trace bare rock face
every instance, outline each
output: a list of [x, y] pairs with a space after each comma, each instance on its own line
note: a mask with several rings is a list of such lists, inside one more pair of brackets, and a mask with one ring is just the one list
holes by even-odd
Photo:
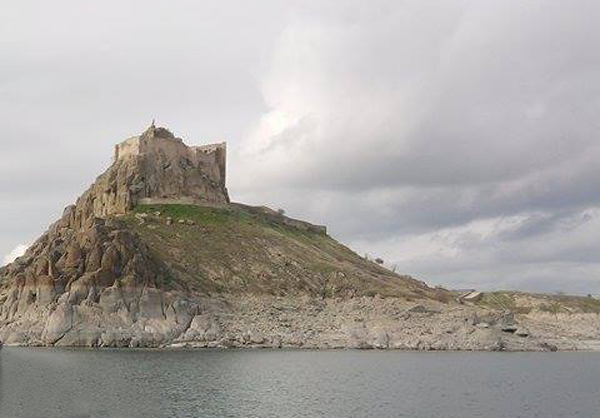
[[118, 221], [91, 218], [79, 228], [73, 226], [73, 210], [69, 209], [60, 221], [56, 223], [17, 261], [2, 270], [4, 294], [0, 312], [0, 340], [21, 343], [55, 344], [81, 321], [83, 313], [93, 307], [97, 308], [101, 314], [115, 314], [122, 310], [132, 318], [155, 317], [157, 311], [162, 312], [161, 302], [147, 295], [156, 295], [165, 273], [164, 268], [150, 254], [149, 250], [138, 237]]
[[0, 341], [18, 345], [155, 346], [175, 337], [188, 328], [198, 310], [198, 303], [188, 299], [182, 289], [168, 288], [164, 285], [169, 275], [168, 268], [160, 263], [136, 234], [117, 218], [141, 203], [196, 203], [212, 205], [223, 205], [229, 202], [225, 181], [225, 144], [189, 147], [165, 128], [157, 128], [153, 125], [142, 134], [117, 145], [113, 164], [78, 200], [76, 204], [65, 209], [63, 216], [15, 262], [0, 270]]

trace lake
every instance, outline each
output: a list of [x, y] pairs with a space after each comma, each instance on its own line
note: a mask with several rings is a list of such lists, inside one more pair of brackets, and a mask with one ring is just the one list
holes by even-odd
[[104, 418], [219, 417], [373, 417], [466, 418], [470, 417], [501, 418], [597, 417], [600, 410], [600, 353], [468, 353], [446, 352], [253, 350], [90, 350], [5, 348], [0, 351], [0, 418], [100, 417]]

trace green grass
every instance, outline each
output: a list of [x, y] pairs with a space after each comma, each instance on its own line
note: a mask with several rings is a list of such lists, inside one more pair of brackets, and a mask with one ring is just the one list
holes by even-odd
[[549, 303], [544, 303], [540, 304], [538, 308], [541, 312], [545, 312], [555, 314], [562, 312], [566, 312], [565, 311], [560, 303], [556, 302], [553, 302]]
[[578, 309], [585, 313], [600, 313], [600, 300], [593, 298], [589, 297], [575, 296], [561, 295], [551, 296], [557, 303], [565, 306], [573, 308]]
[[327, 275], [337, 271], [340, 270], [334, 266], [330, 264], [319, 262], [314, 263], [310, 264], [310, 268], [316, 272]]
[[[226, 208], [204, 207], [190, 205], [169, 204], [165, 205], [141, 205], [135, 208], [133, 215], [125, 218], [126, 222], [141, 235], [144, 240], [160, 259], [169, 264], [178, 280], [172, 279], [167, 284], [177, 281], [192, 287], [199, 286], [196, 290], [218, 291], [228, 284], [245, 288], [254, 286], [257, 282], [244, 277], [243, 265], [258, 265], [262, 268], [273, 268], [264, 249], [271, 245], [282, 245], [288, 247], [295, 242], [301, 245], [319, 246], [317, 242], [328, 236], [307, 231], [302, 231], [278, 221], [277, 217], [248, 212], [242, 208], [234, 206]], [[316, 272], [335, 271], [334, 267], [323, 264], [313, 270]], [[135, 214], [145, 213], [149, 215], [141, 225], [137, 220]], [[179, 220], [192, 220], [194, 225], [178, 224]], [[166, 225], [167, 216], [173, 219], [173, 225]], [[214, 281], [214, 274], [226, 279]]]
[[223, 208], [178, 204], [158, 204], [156, 205], [139, 205], [133, 210], [134, 214], [139, 214], [144, 213], [149, 215], [153, 215], [157, 212], [161, 213], [160, 218], [170, 217], [176, 222], [181, 219], [194, 221], [198, 225], [204, 226], [225, 227], [232, 224], [237, 228], [241, 226], [250, 226], [256, 228], [269, 228], [279, 233], [295, 239], [311, 240], [317, 235], [328, 237], [325, 235], [299, 229], [285, 224], [275, 216], [258, 213], [250, 213], [238, 207], [231, 207]]
[[135, 208], [133, 213], [140, 213], [153, 214], [156, 212], [161, 212], [161, 217], [171, 217], [175, 222], [181, 219], [190, 220], [202, 225], [222, 225], [233, 220], [243, 220], [243, 218], [249, 218], [250, 215], [242, 212], [227, 208], [220, 208], [202, 207], [190, 205], [178, 205], [173, 204], [169, 205], [140, 205]]
[[[163, 279], [165, 287], [178, 287], [210, 293], [264, 293], [282, 295], [298, 292], [330, 295], [357, 294], [377, 294], [394, 296], [429, 297], [430, 290], [417, 291], [423, 286], [406, 278], [402, 278], [363, 258], [320, 231], [300, 228], [285, 223], [285, 218], [256, 208], [234, 205], [224, 208], [171, 204], [139, 205], [131, 215], [126, 216], [122, 219], [138, 233], [156, 257], [167, 266], [171, 274]], [[143, 213], [148, 214], [141, 223], [134, 215]], [[167, 224], [167, 217], [172, 218], [173, 224]], [[194, 221], [180, 224], [179, 220]]]
[[526, 314], [534, 310], [556, 314], [570, 312], [596, 313], [600, 313], [600, 300], [589, 297], [563, 295], [541, 294], [524, 294], [539, 300], [543, 300], [543, 302], [537, 305], [527, 306], [516, 306], [515, 297], [520, 292], [486, 292], [478, 303], [479, 305], [486, 306], [493, 309], [509, 309], [516, 313], [521, 313]]
[[483, 305], [489, 307], [493, 309], [501, 309], [499, 310], [509, 309], [514, 311], [516, 307], [516, 303], [512, 295], [502, 292], [485, 292], [482, 297], [478, 304]]
[[588, 313], [600, 313], [600, 300], [592, 298], [584, 297], [586, 298], [580, 298], [579, 302], [579, 306], [582, 310], [583, 312]]

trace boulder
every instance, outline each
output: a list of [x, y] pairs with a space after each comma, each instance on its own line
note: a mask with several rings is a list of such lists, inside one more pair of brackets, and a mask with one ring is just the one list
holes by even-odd
[[194, 316], [187, 331], [183, 335], [178, 338], [178, 341], [216, 341], [221, 339], [221, 330], [219, 325], [213, 316], [208, 314], [202, 314]]
[[72, 242], [69, 246], [66, 254], [64, 267], [68, 269], [69, 268], [78, 268], [83, 260], [83, 253], [80, 246], [77, 242]]
[[556, 352], [558, 349], [556, 345], [545, 342], [541, 342], [543, 343], [540, 343], [540, 348], [544, 351]]
[[49, 317], [46, 323], [42, 336], [43, 342], [51, 345], [55, 343], [67, 333], [73, 326], [73, 310], [69, 302], [58, 306]]
[[145, 287], [140, 298], [139, 303], [139, 317], [149, 319], [165, 319], [165, 316], [163, 308], [162, 295], [158, 289], [149, 287]]
[[102, 257], [101, 266], [102, 270], [111, 271], [115, 273], [119, 272], [121, 266], [120, 263], [120, 257], [119, 252], [115, 246], [111, 244], [105, 251]]
[[515, 323], [514, 313], [510, 311], [508, 311], [503, 314], [501, 321], [501, 330], [504, 332], [510, 333], [514, 333], [517, 331], [517, 327]]
[[385, 349], [389, 348], [390, 344], [390, 338], [387, 332], [382, 330], [378, 330], [380, 331], [376, 331], [371, 344], [374, 348], [381, 349]]
[[266, 337], [261, 332], [255, 331], [249, 331], [248, 335], [248, 339], [251, 344], [262, 344], [266, 341]]
[[120, 308], [125, 307], [125, 303], [120, 288], [116, 286], [112, 286], [103, 290], [100, 295], [99, 301], [99, 305], [104, 311], [108, 313], [112, 313], [117, 312]]

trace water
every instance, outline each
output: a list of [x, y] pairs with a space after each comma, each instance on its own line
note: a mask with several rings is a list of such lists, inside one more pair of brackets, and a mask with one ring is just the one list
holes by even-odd
[[217, 351], [60, 350], [4, 348], [0, 351], [0, 418], [100, 417], [104, 418], [221, 417], [325, 417], [518, 418], [597, 417], [600, 413], [600, 353], [425, 353], [369, 351], [271, 351], [267, 350]]

